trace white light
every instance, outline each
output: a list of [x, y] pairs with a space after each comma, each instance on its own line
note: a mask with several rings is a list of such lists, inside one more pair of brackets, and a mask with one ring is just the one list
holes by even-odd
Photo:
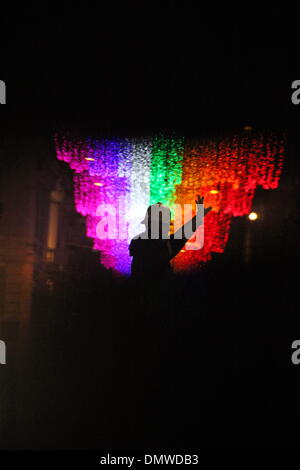
[[256, 220], [257, 220], [258, 216], [259, 215], [255, 212], [251, 212], [248, 216], [249, 220], [253, 221]]

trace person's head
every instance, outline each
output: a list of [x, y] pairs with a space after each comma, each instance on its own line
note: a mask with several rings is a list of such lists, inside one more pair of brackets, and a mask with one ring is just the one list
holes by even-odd
[[160, 202], [149, 206], [147, 209], [145, 217], [142, 222], [145, 225], [149, 235], [149, 238], [154, 239], [164, 239], [169, 238], [170, 225], [171, 219], [171, 212], [169, 208], [165, 206]]

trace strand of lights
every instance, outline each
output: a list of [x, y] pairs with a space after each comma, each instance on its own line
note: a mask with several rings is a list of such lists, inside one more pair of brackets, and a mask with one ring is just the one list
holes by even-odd
[[[148, 205], [160, 201], [172, 209], [175, 204], [193, 204], [198, 194], [205, 197], [205, 205], [214, 208], [205, 218], [204, 247], [200, 250], [182, 250], [173, 261], [174, 270], [181, 271], [195, 269], [210, 259], [213, 252], [222, 253], [227, 243], [232, 217], [251, 213], [252, 201], [256, 187], [260, 185], [265, 189], [273, 189], [278, 186], [283, 164], [284, 140], [271, 134], [260, 134], [254, 135], [245, 134], [214, 141], [185, 141], [180, 137], [172, 137], [161, 135], [150, 138], [136, 139], [85, 139], [75, 138], [68, 135], [55, 135], [57, 158], [68, 163], [74, 171], [74, 197], [76, 210], [86, 218], [87, 236], [93, 238], [93, 247], [100, 252], [102, 265], [124, 274], [129, 274], [131, 260], [128, 253], [128, 245], [131, 238], [143, 229], [141, 223]], [[123, 234], [122, 239], [101, 240], [97, 237], [96, 228], [101, 218], [97, 213], [97, 207], [102, 203], [111, 204], [118, 214], [118, 225]]]

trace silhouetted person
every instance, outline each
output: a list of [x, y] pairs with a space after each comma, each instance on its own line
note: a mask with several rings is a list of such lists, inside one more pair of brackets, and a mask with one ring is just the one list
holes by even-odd
[[[170, 260], [177, 255], [191, 236], [203, 222], [203, 217], [212, 209], [207, 207], [202, 218], [198, 213], [188, 222], [175, 233], [169, 236], [171, 216], [170, 209], [161, 203], [157, 203], [148, 207], [144, 220], [141, 222], [145, 224], [145, 231], [132, 239], [129, 248], [130, 256], [132, 256], [131, 274], [134, 279], [156, 282], [166, 277], [172, 272]], [[204, 199], [198, 196], [195, 204], [203, 204]], [[182, 237], [178, 238], [179, 232], [182, 233]], [[184, 237], [187, 232], [189, 234], [188, 238]]]

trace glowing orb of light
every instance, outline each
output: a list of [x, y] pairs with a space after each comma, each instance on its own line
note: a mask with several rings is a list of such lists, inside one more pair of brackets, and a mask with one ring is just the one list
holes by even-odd
[[249, 220], [254, 221], [258, 219], [258, 214], [255, 212], [251, 212], [248, 216]]

